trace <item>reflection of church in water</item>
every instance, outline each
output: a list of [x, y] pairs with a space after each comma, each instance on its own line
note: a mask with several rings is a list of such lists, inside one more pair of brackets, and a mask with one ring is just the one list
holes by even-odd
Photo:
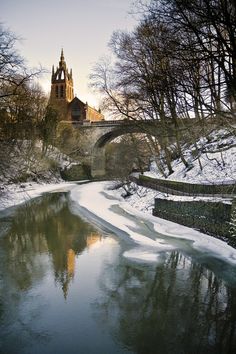
[[[66, 258], [63, 266], [63, 270], [61, 269], [61, 265], [58, 264], [60, 268], [59, 272], [56, 271], [56, 277], [60, 284], [61, 284], [65, 300], [67, 297], [70, 283], [73, 279], [75, 274], [76, 262], [76, 253], [81, 253], [85, 248], [89, 248], [93, 246], [97, 242], [101, 241], [101, 235], [95, 232], [91, 232], [86, 238], [84, 245], [84, 248], [79, 250], [74, 250], [73, 248], [69, 248], [67, 251], [65, 250], [66, 254]], [[56, 266], [55, 262], [53, 266]]]
[[63, 120], [81, 122], [85, 121], [89, 122], [94, 121], [99, 121], [104, 120], [104, 117], [100, 110], [90, 107], [86, 101], [86, 103], [82, 102], [78, 97], [74, 97], [74, 93], [72, 73], [72, 68], [69, 72], [64, 58], [63, 50], [62, 49], [59, 65], [56, 69], [52, 66], [51, 84], [51, 88], [50, 99], [49, 104], [59, 112], [59, 119]]

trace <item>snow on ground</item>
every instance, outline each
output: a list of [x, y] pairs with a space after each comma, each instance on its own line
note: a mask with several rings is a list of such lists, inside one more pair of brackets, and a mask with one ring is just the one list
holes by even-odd
[[43, 152], [42, 141], [37, 141], [33, 147], [32, 142], [26, 140], [22, 141], [17, 141], [16, 145], [11, 147], [7, 145], [3, 146], [1, 152], [3, 156], [8, 156], [5, 160], [3, 158], [1, 169], [0, 182], [2, 185], [6, 185], [14, 183], [27, 182], [33, 181], [38, 183], [45, 182], [52, 183], [53, 181], [57, 182], [61, 177], [60, 171], [73, 165], [79, 165], [80, 162], [73, 160], [68, 156], [64, 154], [57, 148], [53, 146], [48, 146], [46, 151]]
[[[38, 196], [44, 193], [63, 188], [68, 188], [76, 183], [69, 183], [62, 180], [59, 170], [73, 165], [77, 165], [79, 162], [74, 161], [68, 156], [64, 154], [58, 149], [52, 146], [48, 146], [47, 150], [42, 157], [42, 141], [37, 141], [33, 150], [32, 150], [30, 141], [24, 140], [26, 141], [20, 141], [12, 149], [8, 160], [9, 166], [5, 166], [4, 175], [1, 175], [0, 182], [0, 210], [23, 203], [30, 199]], [[57, 164], [57, 169], [51, 168], [51, 164]], [[21, 182], [23, 174], [23, 182]]]
[[[185, 152], [185, 158], [192, 164], [192, 168], [188, 170], [183, 164], [180, 159], [177, 159], [172, 162], [172, 165], [174, 172], [165, 179], [190, 183], [219, 184], [236, 183], [236, 137], [222, 129], [214, 132], [207, 138], [209, 139], [203, 138], [199, 139], [195, 146], [191, 145]], [[231, 203], [233, 198], [207, 197], [195, 197], [170, 195], [139, 186], [134, 194], [128, 198], [128, 202], [134, 207], [141, 211], [150, 213], [154, 205], [154, 198], [166, 199], [180, 201], [202, 200], [214, 202], [220, 201], [226, 203]], [[150, 167], [150, 171], [144, 173], [146, 176], [163, 179], [164, 178], [159, 172], [155, 161], [153, 161]], [[196, 155], [196, 145], [201, 153], [199, 157], [202, 168], [201, 171], [200, 166], [198, 159], [193, 155]]]
[[11, 184], [6, 187], [1, 187], [0, 210], [21, 204], [31, 199], [39, 196], [44, 193], [53, 191], [57, 190], [58, 191], [64, 189], [68, 189], [76, 184], [74, 183], [64, 182], [49, 184], [44, 183], [41, 184], [37, 183], [32, 182], [28, 183], [16, 184]]
[[[223, 129], [212, 132], [208, 139], [204, 138], [199, 139], [195, 146], [191, 145], [185, 152], [185, 157], [192, 165], [191, 169], [187, 170], [179, 158], [172, 162], [172, 165], [174, 172], [165, 179], [190, 183], [216, 184], [225, 183], [236, 183], [236, 137]], [[139, 210], [145, 213], [151, 213], [154, 206], [154, 198], [158, 198], [171, 200], [182, 201], [201, 200], [215, 202], [220, 201], [226, 203], [232, 203], [232, 198], [193, 196], [183, 196], [171, 195], [133, 184], [133, 187], [131, 184], [131, 193], [133, 194], [126, 199], [129, 204]], [[159, 172], [155, 161], [153, 161], [150, 167], [150, 171], [143, 173], [147, 176], [161, 179], [165, 178]], [[203, 169], [201, 171], [198, 159], [193, 155], [196, 155], [196, 145], [201, 153], [199, 158]], [[122, 188], [119, 188], [118, 193], [122, 194]]]
[[[209, 135], [208, 140], [206, 138], [202, 138], [197, 142], [197, 146], [200, 155], [199, 159], [202, 166], [202, 170], [200, 169], [200, 165], [196, 155], [198, 154], [196, 148], [193, 144], [185, 150], [185, 158], [192, 164], [192, 168], [190, 170], [186, 169], [180, 159], [175, 160], [172, 165], [174, 172], [166, 179], [170, 180], [194, 183], [202, 183], [206, 184], [213, 183], [236, 183], [236, 138], [234, 135], [230, 135], [223, 129]], [[150, 167], [150, 171], [145, 173], [145, 175], [156, 178], [163, 178], [163, 177], [158, 170], [155, 162], [153, 162]]]
[[[236, 250], [220, 240], [204, 234], [190, 228], [162, 219], [153, 216], [148, 214], [144, 214], [133, 207], [118, 194], [119, 192], [112, 190], [113, 184], [110, 182], [95, 182], [91, 184], [77, 186], [70, 191], [71, 199], [78, 204], [107, 223], [119, 230], [126, 233], [133, 241], [137, 246], [124, 254], [124, 256], [149, 261], [158, 260], [159, 253], [179, 248], [164, 235], [173, 237], [177, 239], [187, 240], [195, 250], [203, 251], [208, 253], [215, 257], [222, 258], [236, 265]], [[145, 234], [146, 231], [140, 225], [146, 225], [147, 221], [151, 223], [157, 233], [156, 238], [151, 238]], [[121, 209], [123, 213], [117, 211]]]
[[[47, 150], [46, 157], [58, 163], [58, 166], [62, 168], [63, 169], [69, 167], [73, 165], [77, 165], [80, 163], [77, 161], [75, 161], [72, 159], [67, 155], [63, 153], [57, 148], [54, 146], [52, 146], [50, 145]], [[39, 141], [37, 144], [37, 148], [41, 151], [42, 151], [42, 141]]]
[[[200, 201], [217, 202], [221, 202], [231, 204], [233, 198], [224, 198], [213, 196], [215, 197], [191, 196], [181, 196], [173, 195], [161, 192], [148, 188], [141, 186], [139, 186], [132, 182], [130, 186], [131, 195], [126, 197], [125, 198], [126, 202], [141, 212], [146, 213], [152, 214], [152, 210], [154, 207], [154, 199], [157, 198], [169, 200], [180, 201]], [[116, 195], [125, 195], [124, 189], [121, 187], [116, 189], [116, 183], [114, 183], [114, 187]]]

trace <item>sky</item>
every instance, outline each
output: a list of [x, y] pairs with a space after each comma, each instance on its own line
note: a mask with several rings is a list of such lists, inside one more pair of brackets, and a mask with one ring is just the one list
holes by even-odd
[[134, 17], [129, 14], [134, 0], [39, 0], [0, 0], [0, 22], [22, 39], [18, 46], [20, 54], [25, 58], [29, 67], [37, 67], [41, 65], [50, 72], [44, 75], [40, 79], [40, 83], [46, 92], [50, 92], [51, 69], [53, 64], [57, 67], [60, 57], [61, 49], [63, 48], [67, 67], [73, 71], [74, 91], [78, 98], [92, 106], [98, 108], [99, 102], [99, 96], [92, 91], [88, 86], [89, 82], [89, 75], [95, 63], [103, 56], [108, 54], [108, 43], [114, 30], [132, 30], [136, 23]]

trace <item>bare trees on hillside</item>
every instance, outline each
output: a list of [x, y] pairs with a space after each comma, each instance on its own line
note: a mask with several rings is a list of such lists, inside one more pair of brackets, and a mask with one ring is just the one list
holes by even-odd
[[[27, 68], [23, 58], [17, 53], [16, 46], [18, 40], [17, 36], [5, 28], [1, 24], [0, 29], [0, 180], [13, 179], [17, 172], [22, 175], [29, 171], [31, 165], [35, 165], [41, 154], [39, 146], [36, 151], [36, 144], [40, 138], [43, 142], [43, 148], [47, 145], [49, 141], [53, 131], [51, 122], [55, 120], [53, 113], [48, 111], [47, 106], [48, 98], [37, 83], [35, 84], [34, 79], [42, 72], [42, 68], [32, 70]], [[47, 133], [44, 132], [48, 129]]]
[[[162, 139], [157, 139], [169, 173], [172, 174], [171, 157], [171, 150], [168, 135], [168, 122], [172, 122], [176, 129], [174, 139], [175, 152], [187, 168], [191, 167], [190, 162], [186, 159], [182, 150], [182, 142], [195, 141], [200, 134], [208, 134], [208, 121], [220, 123], [233, 129], [232, 121], [235, 117], [236, 85], [236, 8], [235, 2], [228, 0], [196, 0], [192, 1], [170, 0], [152, 0], [144, 3], [140, 0], [141, 18], [137, 27], [130, 33], [119, 31], [114, 33], [111, 39], [110, 44], [114, 59], [110, 64], [105, 60], [98, 63], [91, 77], [92, 85], [103, 93], [105, 106], [114, 114], [119, 117], [136, 120], [152, 120], [162, 124], [163, 128], [167, 130]], [[183, 130], [185, 122], [193, 118], [199, 122], [190, 132], [189, 127]], [[152, 135], [155, 137], [155, 128]]]
[[[154, 19], [161, 17], [163, 21], [174, 28], [174, 30], [186, 38], [191, 38], [190, 50], [200, 56], [200, 63], [205, 71], [205, 88], [210, 90], [210, 94], [214, 99], [218, 99], [218, 104], [213, 108], [221, 114], [222, 108], [219, 104], [220, 103], [229, 111], [235, 108], [236, 94], [236, 5], [234, 1], [230, 0], [199, 0], [189, 1], [173, 0], [169, 1], [165, 0], [160, 1], [152, 0], [149, 5], [148, 11]], [[187, 50], [189, 46], [189, 42], [181, 41], [181, 51]], [[220, 91], [221, 87], [224, 90]]]

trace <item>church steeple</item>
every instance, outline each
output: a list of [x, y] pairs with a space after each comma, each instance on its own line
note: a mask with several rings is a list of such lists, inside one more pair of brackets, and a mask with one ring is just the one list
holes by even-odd
[[61, 50], [61, 61], [64, 60], [64, 56], [63, 47]]
[[63, 49], [61, 49], [61, 53], [59, 62], [59, 66], [58, 66], [55, 71], [54, 66], [54, 64], [52, 68], [51, 85], [51, 92], [50, 99], [51, 103], [55, 104], [59, 101], [67, 103], [71, 102], [74, 98], [73, 85], [72, 70], [68, 71], [65, 60], [64, 53]]
[[61, 54], [59, 64], [60, 69], [61, 67], [65, 67], [66, 69], [66, 64], [64, 56], [63, 47], [61, 50]]

